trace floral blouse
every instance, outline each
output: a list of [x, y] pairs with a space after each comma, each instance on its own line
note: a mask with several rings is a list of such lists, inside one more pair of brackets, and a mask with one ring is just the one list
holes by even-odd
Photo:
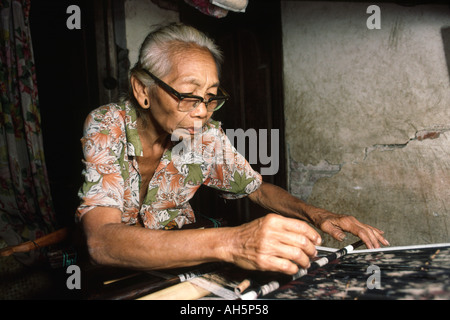
[[189, 202], [201, 184], [223, 191], [222, 196], [228, 199], [236, 199], [247, 195], [258, 189], [262, 182], [261, 174], [253, 170], [245, 158], [236, 151], [220, 126], [219, 122], [211, 120], [202, 129], [201, 134], [194, 135], [194, 139], [179, 142], [166, 149], [163, 154], [148, 187], [147, 193], [141, 205], [139, 200], [141, 183], [138, 163], [136, 157], [144, 155], [138, 133], [136, 111], [126, 102], [122, 104], [111, 104], [95, 109], [86, 119], [82, 141], [85, 168], [83, 172], [85, 180], [79, 192], [81, 202], [76, 213], [78, 219], [93, 208], [99, 206], [117, 208], [122, 212], [122, 223], [131, 225], [140, 224], [152, 229], [164, 229], [170, 225], [180, 228], [185, 224], [195, 222], [195, 216]]

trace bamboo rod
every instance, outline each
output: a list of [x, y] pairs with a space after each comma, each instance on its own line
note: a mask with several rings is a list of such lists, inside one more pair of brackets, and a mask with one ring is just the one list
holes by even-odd
[[21, 244], [15, 246], [11, 246], [4, 248], [0, 250], [0, 256], [9, 256], [15, 253], [20, 253], [27, 252], [58, 243], [66, 239], [69, 233], [68, 228], [63, 228], [56, 231], [37, 239], [33, 241], [28, 241]]
[[183, 282], [178, 284], [159, 291], [139, 298], [136, 300], [195, 300], [203, 297], [209, 294], [210, 291], [199, 287], [189, 282]]
[[[353, 251], [347, 254], [369, 253], [383, 252], [398, 251], [412, 250], [429, 249], [445, 247], [450, 247], [450, 243], [435, 243], [433, 244], [411, 245], [403, 246], [387, 247], [372, 249], [358, 249]], [[316, 249], [321, 251], [328, 252], [335, 252], [339, 250], [340, 249], [320, 246], [316, 246]]]

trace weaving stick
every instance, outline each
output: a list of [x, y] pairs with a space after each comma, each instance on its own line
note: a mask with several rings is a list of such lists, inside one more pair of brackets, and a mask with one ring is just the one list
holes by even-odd
[[0, 256], [9, 256], [15, 253], [20, 253], [27, 252], [58, 243], [68, 238], [69, 232], [68, 228], [63, 228], [56, 231], [31, 241], [28, 241], [21, 244], [4, 248], [0, 250]]
[[[347, 253], [349, 254], [370, 253], [385, 252], [398, 251], [413, 250], [417, 250], [433, 248], [441, 248], [450, 247], [450, 243], [436, 243], [432, 244], [423, 244], [413, 245], [401, 246], [387, 247], [371, 249], [367, 249], [353, 250], [354, 251]], [[327, 252], [335, 252], [340, 249], [337, 249], [328, 247], [316, 246], [316, 249]]]
[[172, 286], [156, 292], [140, 297], [135, 300], [196, 300], [202, 298], [207, 295], [211, 293], [210, 291], [197, 286], [188, 281], [182, 282]]
[[150, 294], [139, 298], [136, 300], [194, 300], [202, 298], [212, 293], [216, 296], [226, 300], [236, 300], [238, 297], [233, 291], [229, 290], [214, 282], [205, 279], [201, 277], [196, 277], [189, 280]]
[[290, 277], [283, 276], [282, 278], [270, 282], [257, 288], [243, 294], [240, 298], [242, 300], [254, 300], [260, 297], [268, 294], [278, 289], [280, 286], [304, 276], [309, 272], [313, 271], [327, 264], [331, 261], [338, 259], [354, 250], [356, 248], [364, 244], [365, 243], [361, 240], [358, 241], [339, 250], [327, 256], [321, 258], [311, 263], [311, 266], [307, 269], [301, 269], [294, 275]]
[[[92, 299], [99, 300], [127, 300], [136, 299], [143, 296], [148, 295], [156, 291], [188, 281], [191, 279], [201, 276], [216, 270], [223, 264], [220, 263], [211, 263], [194, 270], [184, 273], [179, 274], [174, 276], [170, 276], [163, 280], [155, 283], [139, 283], [134, 285], [127, 288], [121, 289], [119, 293], [117, 290], [98, 296], [92, 297]], [[119, 284], [116, 281], [115, 284]]]

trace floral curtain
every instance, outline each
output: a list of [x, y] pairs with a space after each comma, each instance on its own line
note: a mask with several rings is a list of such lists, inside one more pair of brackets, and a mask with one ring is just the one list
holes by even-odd
[[[43, 145], [40, 116], [38, 105], [38, 95], [29, 23], [29, 16], [31, 0], [0, 0], [1, 23], [0, 28], [0, 131], [0, 238], [10, 246], [38, 238], [45, 234], [54, 231], [54, 216], [44, 157]], [[36, 257], [30, 254], [21, 258], [31, 263]]]

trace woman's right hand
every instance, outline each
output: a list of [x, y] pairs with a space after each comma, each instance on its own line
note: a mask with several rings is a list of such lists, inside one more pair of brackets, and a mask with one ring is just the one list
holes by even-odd
[[229, 228], [232, 230], [231, 249], [231, 262], [245, 269], [282, 272], [288, 274], [295, 274], [300, 268], [308, 268], [310, 265], [310, 259], [316, 256], [317, 252], [315, 246], [321, 244], [321, 237], [310, 225], [303, 221], [295, 219], [283, 217], [277, 214], [268, 214], [268, 215], [245, 224], [234, 228]]

